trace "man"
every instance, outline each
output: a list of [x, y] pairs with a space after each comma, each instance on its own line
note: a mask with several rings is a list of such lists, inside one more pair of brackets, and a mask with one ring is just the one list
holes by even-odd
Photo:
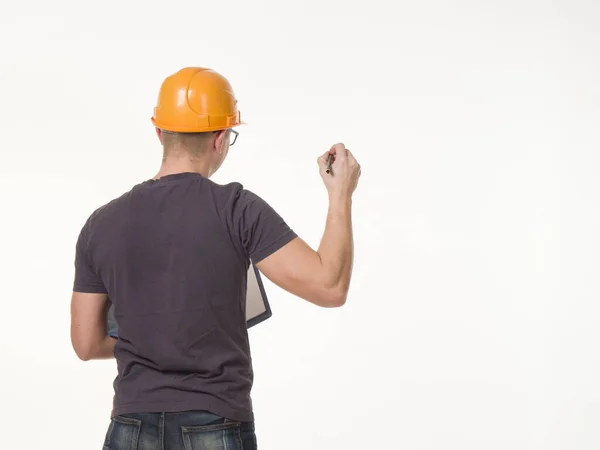
[[[75, 276], [71, 308], [71, 337], [75, 352], [81, 360], [116, 358], [118, 374], [114, 382], [114, 406], [103, 449], [187, 450], [208, 449], [248, 450], [257, 448], [250, 394], [253, 378], [245, 314], [246, 275], [251, 261], [273, 283], [297, 296], [324, 308], [344, 305], [350, 284], [353, 260], [351, 201], [360, 173], [360, 166], [343, 144], [336, 144], [317, 160], [329, 197], [329, 209], [324, 234], [317, 252], [310, 248], [264, 200], [238, 183], [219, 185], [209, 179], [219, 169], [238, 134], [233, 128], [242, 124], [233, 91], [227, 79], [212, 70], [190, 67], [169, 76], [162, 84], [152, 120], [164, 149], [163, 163], [157, 175], [96, 210], [84, 224], [76, 245]], [[119, 331], [119, 340], [107, 336], [106, 314], [112, 302]], [[331, 172], [327, 171], [329, 154], [334, 158]]]

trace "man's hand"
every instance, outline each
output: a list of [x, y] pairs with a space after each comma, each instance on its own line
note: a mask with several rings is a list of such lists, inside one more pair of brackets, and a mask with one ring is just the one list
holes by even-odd
[[[340, 143], [332, 146], [331, 149], [317, 159], [320, 170], [320, 174], [330, 195], [335, 197], [350, 198], [357, 186], [361, 171], [360, 165], [349, 150], [345, 148], [344, 144]], [[327, 174], [327, 163], [330, 155], [333, 155], [334, 159], [331, 172]]]

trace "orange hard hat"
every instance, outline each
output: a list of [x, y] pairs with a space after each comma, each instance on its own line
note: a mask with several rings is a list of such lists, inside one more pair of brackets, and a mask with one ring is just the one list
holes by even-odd
[[231, 128], [243, 124], [232, 87], [226, 78], [211, 69], [198, 67], [187, 67], [171, 75], [164, 80], [160, 90], [152, 121], [157, 128], [175, 132], [206, 132]]

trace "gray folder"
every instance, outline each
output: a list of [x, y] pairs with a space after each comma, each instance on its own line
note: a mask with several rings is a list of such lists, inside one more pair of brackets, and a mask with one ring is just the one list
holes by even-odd
[[[268, 301], [260, 273], [254, 264], [251, 263], [248, 271], [247, 282], [246, 311], [246, 321], [248, 329], [266, 320], [272, 316], [272, 312]], [[114, 305], [111, 305], [108, 314], [108, 334], [113, 337], [118, 337], [118, 327], [114, 315]]]

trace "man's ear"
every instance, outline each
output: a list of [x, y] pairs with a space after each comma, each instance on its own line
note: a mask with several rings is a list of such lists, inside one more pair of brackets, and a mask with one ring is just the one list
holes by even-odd
[[160, 129], [156, 127], [155, 130], [160, 142], [161, 142], [162, 145], [162, 133], [161, 129]]
[[227, 131], [228, 130], [220, 130], [216, 132], [215, 145], [215, 149], [218, 154], [221, 154], [223, 151], [223, 145]]

